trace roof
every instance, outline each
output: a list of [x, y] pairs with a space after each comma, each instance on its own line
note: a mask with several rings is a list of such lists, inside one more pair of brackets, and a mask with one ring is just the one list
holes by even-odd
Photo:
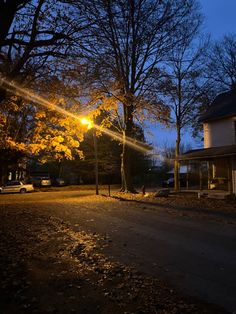
[[219, 94], [214, 100], [209, 108], [206, 112], [200, 119], [201, 122], [206, 122], [219, 119], [222, 118], [230, 117], [236, 115], [236, 88], [235, 88], [230, 91], [223, 93]]
[[207, 160], [219, 157], [223, 157], [236, 156], [236, 145], [230, 145], [226, 146], [214, 147], [209, 148], [199, 149], [189, 151], [179, 157], [179, 160]]

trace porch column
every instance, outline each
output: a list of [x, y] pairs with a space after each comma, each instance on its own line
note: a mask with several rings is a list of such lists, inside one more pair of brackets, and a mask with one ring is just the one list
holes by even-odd
[[232, 167], [231, 162], [232, 162], [230, 158], [228, 158], [227, 161], [227, 172], [228, 186], [228, 190], [230, 193], [231, 194], [233, 193], [232, 180]]
[[200, 160], [199, 165], [199, 183], [200, 187], [199, 187], [201, 191], [202, 189], [202, 164]]
[[188, 191], [189, 188], [189, 161], [187, 161], [187, 167], [186, 180], [186, 187]]
[[210, 172], [211, 168], [211, 164], [210, 161], [207, 161], [207, 167], [208, 181], [208, 189], [210, 189], [211, 174], [211, 170]]
[[231, 160], [232, 164], [232, 183], [233, 193], [236, 197], [236, 156], [233, 156]]

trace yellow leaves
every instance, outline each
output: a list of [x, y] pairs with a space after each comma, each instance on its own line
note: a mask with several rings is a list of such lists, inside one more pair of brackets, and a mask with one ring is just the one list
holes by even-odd
[[[63, 87], [64, 82], [55, 77], [51, 82], [46, 81], [42, 82], [37, 86], [37, 90], [44, 90], [44, 96], [42, 97], [31, 91], [26, 90], [27, 95], [30, 94], [30, 99], [35, 100], [33, 103], [28, 101], [19, 94], [12, 95], [10, 92], [7, 98], [3, 103], [0, 109], [0, 130], [1, 134], [0, 138], [1, 146], [20, 151], [39, 158], [44, 162], [51, 158], [61, 159], [64, 158], [70, 159], [74, 158], [76, 154], [82, 157], [82, 153], [79, 149], [80, 143], [83, 139], [83, 135], [88, 129], [82, 128], [79, 119], [78, 109], [81, 109], [81, 105], [77, 100], [73, 102], [71, 98], [65, 98], [58, 95]], [[24, 97], [24, 93], [21, 95]]]
[[9, 137], [7, 137], [6, 140], [6, 147], [11, 148], [9, 149], [15, 150], [26, 153], [27, 154], [31, 154], [36, 155], [45, 150], [47, 146], [42, 143], [22, 143], [17, 142], [13, 139]]
[[6, 106], [7, 104], [7, 110], [10, 111], [15, 112], [19, 112], [20, 109], [19, 105], [15, 102], [15, 98], [14, 96], [14, 100], [13, 97], [8, 100]]
[[[46, 108], [42, 105], [33, 105], [26, 102], [18, 96], [9, 97], [8, 101], [1, 110], [8, 118], [7, 123], [7, 127], [2, 127], [5, 120], [0, 112], [0, 130], [4, 135], [1, 134], [1, 146], [20, 151], [38, 158], [43, 162], [53, 159], [72, 159], [76, 156], [83, 157], [83, 153], [79, 149], [80, 143], [83, 139], [84, 134], [87, 132], [87, 126], [82, 126], [79, 119], [78, 109], [81, 104], [77, 104], [66, 103], [65, 98], [59, 98], [57, 94], [50, 93], [50, 95], [45, 102], [53, 105]], [[57, 112], [53, 103], [61, 108]], [[49, 98], [52, 102], [48, 101]], [[67, 111], [69, 112], [67, 116]]]
[[6, 147], [7, 147], [14, 150], [22, 151], [22, 152], [26, 151], [26, 149], [27, 145], [24, 143], [18, 143], [11, 138], [12, 137], [7, 137], [6, 140]]
[[65, 158], [71, 160], [73, 159], [71, 150], [69, 148], [65, 148], [64, 153]]
[[46, 117], [46, 115], [45, 111], [40, 111], [38, 112], [37, 112], [35, 116], [37, 120], [38, 119], [41, 119]]
[[54, 149], [55, 152], [58, 153], [64, 153], [68, 151], [69, 150], [68, 147], [67, 147], [64, 145], [59, 144], [55, 145], [56, 144], [52, 142], [51, 148]]
[[17, 146], [18, 150], [23, 151], [25, 151], [27, 146], [25, 145], [27, 144], [21, 143], [17, 143]]
[[39, 159], [39, 160], [41, 164], [45, 164], [48, 160], [47, 156], [45, 155], [46, 156], [41, 156]]
[[51, 142], [51, 146], [55, 146], [56, 147], [57, 146], [64, 141], [64, 138], [61, 136], [57, 136], [53, 138]]
[[75, 149], [76, 154], [78, 155], [80, 159], [84, 159], [84, 155], [83, 152], [77, 149]]
[[78, 148], [80, 146], [80, 142], [79, 141], [72, 138], [69, 138], [67, 142], [69, 145], [70, 146], [73, 148]]
[[36, 155], [41, 151], [45, 150], [47, 146], [42, 143], [34, 144], [36, 143], [30, 143], [32, 144], [28, 144], [28, 149], [30, 153]]
[[4, 115], [0, 113], [0, 128], [3, 127], [6, 123], [6, 119], [5, 115]]
[[99, 109], [104, 110], [110, 111], [114, 110], [118, 110], [118, 102], [117, 98], [116, 98], [113, 96], [109, 97], [104, 97], [102, 98], [102, 102], [99, 106]]

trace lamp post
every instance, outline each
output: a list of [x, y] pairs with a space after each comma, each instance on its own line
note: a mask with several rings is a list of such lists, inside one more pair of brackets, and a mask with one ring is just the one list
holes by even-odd
[[81, 122], [83, 125], [87, 125], [88, 130], [92, 128], [93, 128], [93, 137], [94, 151], [95, 163], [94, 165], [95, 177], [96, 195], [99, 195], [98, 178], [98, 158], [97, 141], [96, 130], [95, 128], [92, 120], [86, 118], [82, 118], [81, 121]]
[[95, 164], [95, 179], [96, 191], [96, 195], [99, 195], [98, 180], [98, 157], [97, 144], [97, 140], [96, 131], [94, 127], [93, 129], [93, 136], [94, 148]]

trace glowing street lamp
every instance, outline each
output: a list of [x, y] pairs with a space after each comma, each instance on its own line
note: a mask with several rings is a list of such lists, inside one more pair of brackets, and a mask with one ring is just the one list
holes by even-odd
[[93, 128], [93, 135], [94, 147], [95, 165], [95, 177], [96, 191], [96, 195], [99, 195], [98, 180], [98, 158], [97, 143], [96, 128], [95, 130], [93, 121], [87, 118], [81, 118], [81, 124], [86, 125], [88, 130], [92, 128]]
[[80, 119], [81, 123], [82, 124], [87, 126], [87, 129], [91, 129], [94, 125], [93, 121], [90, 119], [86, 118], [82, 118]]

